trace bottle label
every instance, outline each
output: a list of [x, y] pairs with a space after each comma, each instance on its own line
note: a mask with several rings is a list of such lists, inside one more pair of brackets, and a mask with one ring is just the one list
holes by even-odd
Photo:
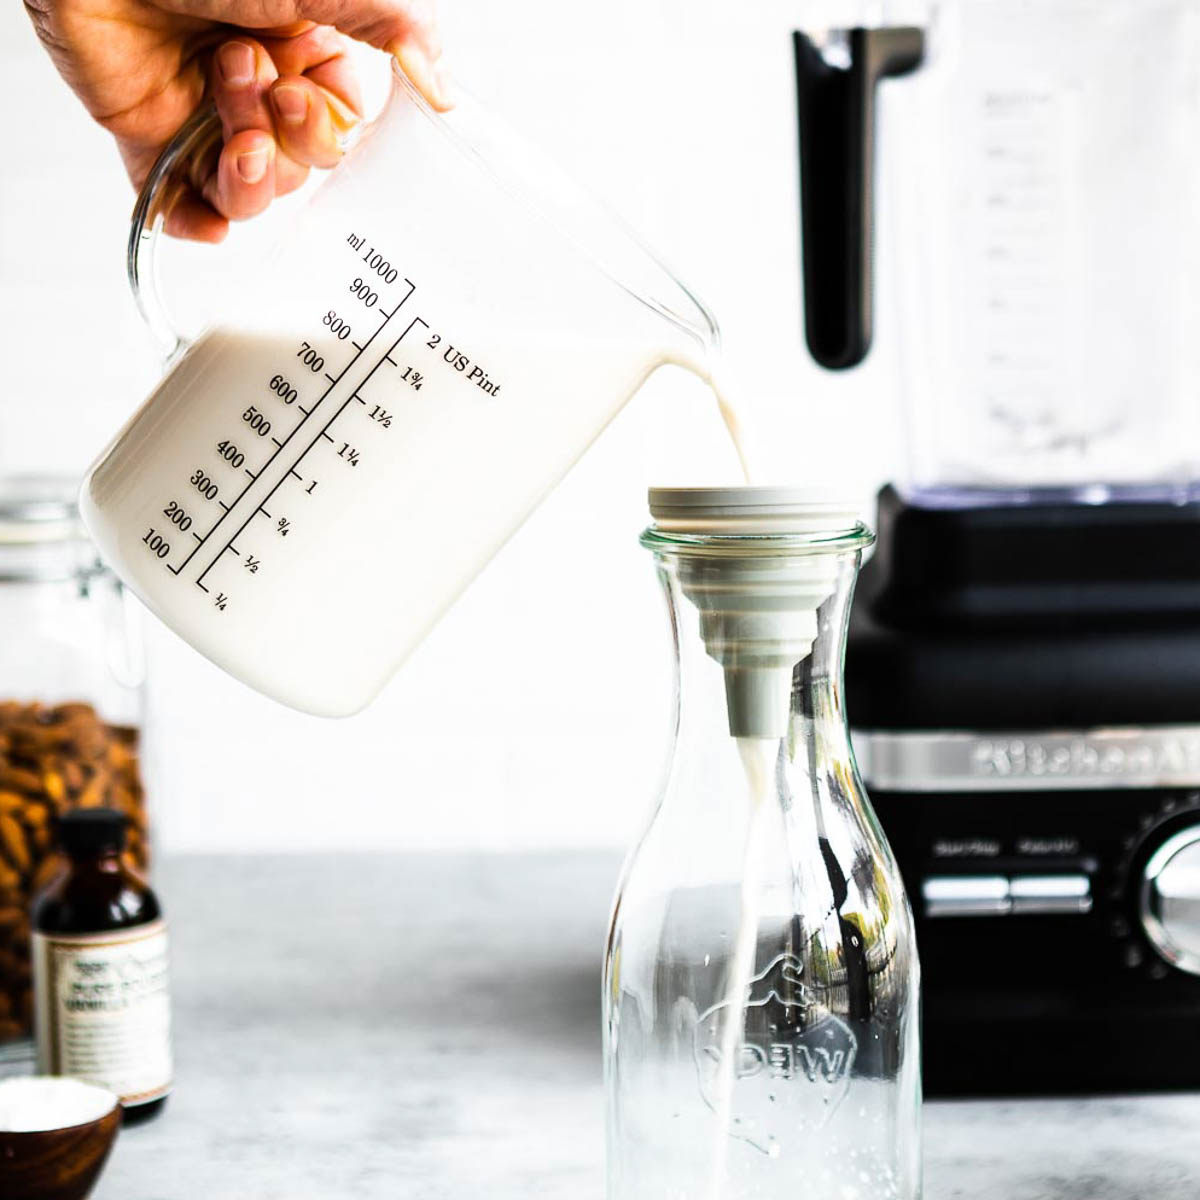
[[39, 1073], [72, 1076], [110, 1089], [128, 1106], [157, 1099], [169, 1091], [172, 1077], [166, 924], [161, 920], [149, 924], [91, 935], [34, 933], [32, 941]]

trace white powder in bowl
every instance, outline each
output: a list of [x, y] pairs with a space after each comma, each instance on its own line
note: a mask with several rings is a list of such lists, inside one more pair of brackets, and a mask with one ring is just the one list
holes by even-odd
[[33, 1076], [0, 1080], [0, 1132], [30, 1132], [72, 1127], [99, 1119], [112, 1110], [118, 1102], [118, 1097], [105, 1089], [70, 1078]]

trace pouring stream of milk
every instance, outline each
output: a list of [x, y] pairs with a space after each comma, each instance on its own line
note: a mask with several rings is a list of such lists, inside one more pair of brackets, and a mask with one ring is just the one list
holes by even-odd
[[[721, 1200], [724, 1193], [733, 1128], [733, 1105], [749, 989], [755, 968], [759, 919], [760, 832], [770, 792], [772, 765], [779, 744], [773, 739], [736, 738], [746, 778], [748, 811], [739, 893], [737, 930], [725, 981], [727, 1006], [721, 1031], [715, 1094], [717, 1125], [711, 1183], [711, 1200]], [[717, 361], [708, 372], [699, 372], [694, 364], [682, 364], [703, 378], [714, 393], [721, 419], [729, 435], [747, 485], [753, 482], [751, 442], [725, 367]]]
[[711, 1200], [721, 1200], [724, 1192], [733, 1127], [733, 1105], [749, 989], [755, 968], [759, 919], [761, 854], [760, 837], [771, 788], [771, 770], [778, 743], [772, 739], [738, 738], [737, 743], [747, 781], [748, 816], [739, 893], [739, 916], [733, 951], [726, 976], [726, 1008], [720, 1038], [719, 1058], [715, 1092], [717, 1124], [711, 1184]]
[[706, 381], [714, 393], [720, 416], [733, 444], [746, 485], [753, 483], [752, 463], [754, 458], [752, 440], [748, 435], [744, 412], [739, 411], [735, 397], [738, 393], [730, 386], [727, 369], [718, 363], [709, 373]]

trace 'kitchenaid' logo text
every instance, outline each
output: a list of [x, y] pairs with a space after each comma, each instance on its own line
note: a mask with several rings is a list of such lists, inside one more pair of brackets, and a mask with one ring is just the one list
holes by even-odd
[[1082, 737], [1035, 740], [1024, 738], [982, 739], [976, 743], [971, 756], [971, 770], [975, 776], [1000, 778], [1131, 777], [1154, 779], [1200, 776], [1200, 739], [1161, 735], [1151, 740], [1143, 736], [1130, 736], [1127, 743], [1095, 741]]

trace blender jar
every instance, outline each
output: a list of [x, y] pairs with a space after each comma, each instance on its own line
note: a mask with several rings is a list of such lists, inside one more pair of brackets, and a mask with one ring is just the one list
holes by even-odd
[[666, 593], [677, 655], [677, 735], [662, 797], [625, 868], [615, 902], [604, 969], [609, 1200], [718, 1200], [795, 1195], [912, 1200], [920, 1195], [920, 1092], [918, 970], [911, 915], [895, 862], [867, 800], [851, 751], [842, 704], [842, 664], [847, 613], [861, 551], [873, 540], [850, 509], [816, 503], [791, 489], [657, 489], [651, 494], [656, 523], [644, 536]]
[[41, 477], [0, 478], [0, 1036], [0, 1056], [27, 1053], [32, 1017], [28, 917], [31, 898], [52, 878], [60, 865], [53, 851], [53, 818], [74, 807], [115, 807], [130, 817], [128, 853], [133, 866], [145, 868], [149, 847], [144, 790], [139, 763], [145, 674], [138, 609], [117, 579], [102, 566], [77, 517], [74, 481]]
[[[890, 0], [870, 8], [877, 27], [797, 35], [809, 344], [819, 362], [834, 368], [856, 365], [870, 344], [872, 208], [876, 206], [893, 290], [883, 321], [893, 321], [902, 366], [908, 499], [933, 505], [1029, 498], [1185, 498], [1195, 492], [1200, 442], [1195, 329], [1200, 318], [1200, 173], [1200, 10], [1183, 0]], [[847, 25], [863, 20], [862, 5], [846, 7]], [[877, 198], [872, 189], [876, 144], [880, 168]]]

